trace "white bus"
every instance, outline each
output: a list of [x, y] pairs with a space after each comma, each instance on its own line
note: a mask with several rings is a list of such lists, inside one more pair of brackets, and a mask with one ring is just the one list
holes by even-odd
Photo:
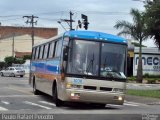
[[47, 41], [33, 46], [31, 65], [31, 78], [30, 82], [33, 87], [34, 94], [36, 94], [40, 91], [48, 94], [52, 96], [56, 106], [60, 106], [65, 101], [77, 102], [94, 103], [103, 106], [107, 104], [113, 104], [122, 105], [124, 101], [125, 96], [126, 86], [127, 50], [127, 41], [120, 37], [113, 35], [99, 32], [91, 31], [69, 31], [60, 36], [51, 38]]

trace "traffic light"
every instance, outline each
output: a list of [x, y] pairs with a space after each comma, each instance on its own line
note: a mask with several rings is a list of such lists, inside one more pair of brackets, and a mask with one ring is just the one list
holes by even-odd
[[78, 20], [78, 25], [80, 29], [82, 26], [82, 24], [80, 20]]
[[89, 29], [88, 28], [88, 23], [89, 25], [88, 18], [86, 15], [82, 14], [81, 13], [81, 17], [82, 17], [85, 30]]

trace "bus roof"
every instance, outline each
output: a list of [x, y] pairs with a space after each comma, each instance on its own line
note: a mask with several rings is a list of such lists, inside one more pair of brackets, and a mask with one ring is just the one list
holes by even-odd
[[101, 32], [91, 31], [68, 31], [64, 33], [64, 36], [67, 36], [71, 38], [83, 39], [96, 40], [100, 40], [112, 42], [119, 43], [127, 44], [127, 40], [121, 37], [114, 35]]
[[51, 41], [63, 36], [66, 37], [74, 38], [78, 39], [82, 39], [95, 40], [107, 41], [117, 43], [127, 44], [127, 40], [121, 37], [114, 35], [101, 32], [91, 31], [68, 31], [63, 34], [61, 34], [57, 36], [55, 36], [51, 38], [47, 39], [44, 41], [38, 43], [33, 46], [34, 47], [38, 46], [39, 45], [44, 44]]

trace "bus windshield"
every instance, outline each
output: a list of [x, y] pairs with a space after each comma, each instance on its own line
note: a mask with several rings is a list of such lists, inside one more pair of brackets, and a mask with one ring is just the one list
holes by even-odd
[[98, 42], [94, 41], [77, 40], [73, 40], [70, 42], [70, 46], [69, 57], [68, 62], [67, 73], [72, 74], [81, 75], [85, 75], [101, 77], [110, 78], [125, 78], [124, 72], [125, 70], [125, 64], [126, 50], [126, 46], [122, 45], [107, 43]]
[[101, 56], [100, 74], [101, 77], [122, 78], [126, 78], [124, 72], [125, 74], [125, 70], [126, 64], [125, 66], [126, 60], [126, 46], [117, 44], [107, 43], [102, 43]]

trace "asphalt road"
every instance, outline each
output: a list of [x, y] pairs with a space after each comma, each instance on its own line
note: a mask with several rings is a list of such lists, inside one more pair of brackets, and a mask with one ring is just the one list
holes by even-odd
[[[17, 78], [9, 77], [0, 77], [0, 119], [9, 120], [10, 118], [17, 120], [15, 119], [29, 117], [35, 119], [44, 119], [65, 120], [69, 119], [76, 120], [160, 120], [160, 104], [151, 104], [143, 102], [139, 102], [135, 100], [138, 98], [133, 97], [134, 99], [133, 98], [132, 100], [132, 96], [127, 96], [124, 105], [108, 105], [107, 104], [105, 108], [99, 108], [95, 106], [90, 106], [86, 104], [82, 104], [78, 103], [77, 104], [65, 103], [64, 106], [60, 107], [56, 107], [52, 100], [52, 97], [49, 96], [45, 94], [39, 95], [33, 95], [32, 90], [32, 89], [28, 83], [28, 78], [21, 78], [15, 77]], [[21, 115], [26, 115], [25, 117]], [[9, 116], [10, 113], [12, 116]], [[41, 116], [36, 116], [39, 115]]]

